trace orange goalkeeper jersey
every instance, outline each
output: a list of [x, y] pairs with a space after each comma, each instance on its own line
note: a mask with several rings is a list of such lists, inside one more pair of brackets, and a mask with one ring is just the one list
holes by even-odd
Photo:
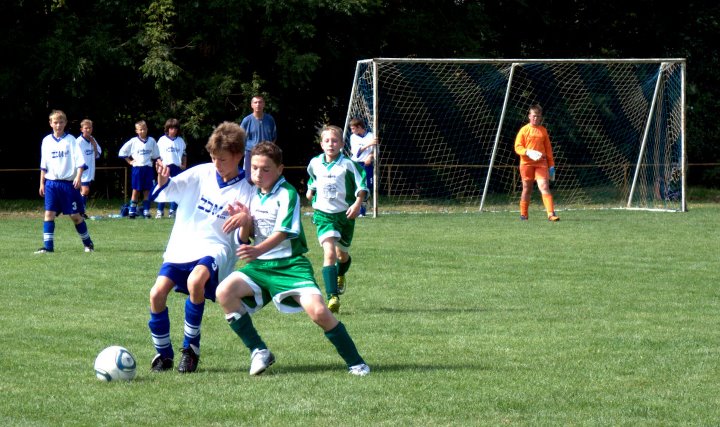
[[[546, 161], [548, 167], [554, 166], [554, 161], [550, 139], [547, 130], [544, 126], [534, 126], [528, 123], [519, 130], [515, 140], [514, 148], [516, 153], [520, 156], [520, 165], [543, 165]], [[538, 160], [533, 160], [525, 154], [528, 149], [532, 149], [541, 152], [543, 156]]]

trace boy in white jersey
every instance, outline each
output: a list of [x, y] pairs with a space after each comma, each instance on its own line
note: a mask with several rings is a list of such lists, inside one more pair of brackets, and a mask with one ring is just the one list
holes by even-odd
[[135, 131], [137, 136], [130, 139], [122, 146], [119, 152], [119, 157], [126, 160], [126, 162], [132, 166], [132, 173], [131, 184], [132, 188], [131, 201], [129, 212], [129, 218], [134, 219], [137, 214], [137, 209], [140, 196], [142, 195], [143, 199], [143, 216], [150, 219], [150, 201], [148, 197], [155, 177], [155, 162], [160, 156], [159, 150], [156, 142], [154, 138], [148, 136], [148, 129], [145, 120], [140, 120], [135, 125]]
[[[162, 165], [170, 167], [170, 177], [176, 176], [181, 172], [186, 169], [187, 156], [186, 155], [186, 144], [183, 138], [179, 135], [180, 123], [175, 117], [167, 120], [164, 126], [164, 135], [159, 138], [157, 142], [161, 158], [159, 161]], [[155, 218], [159, 219], [163, 217], [165, 204], [163, 201], [157, 204], [157, 210]], [[177, 206], [177, 202], [171, 201], [168, 214], [170, 218], [174, 217]]]
[[157, 278], [150, 292], [150, 313], [149, 328], [157, 354], [152, 361], [151, 370], [155, 372], [170, 370], [173, 366], [174, 352], [170, 338], [170, 324], [166, 298], [172, 290], [188, 294], [185, 305], [184, 339], [181, 359], [177, 370], [182, 373], [194, 372], [197, 368], [200, 352], [201, 324], [206, 298], [214, 301], [217, 284], [233, 270], [237, 261], [236, 248], [231, 231], [239, 225], [249, 225], [250, 217], [241, 215], [230, 218], [227, 207], [232, 203], [237, 202], [247, 205], [254, 192], [253, 186], [246, 181], [244, 171], [239, 168], [244, 155], [245, 132], [237, 123], [224, 122], [215, 129], [205, 146], [213, 162], [198, 165], [171, 179], [170, 168], [158, 163], [158, 182], [150, 197], [157, 202], [178, 201], [178, 208], [175, 221]]
[[[275, 358], [254, 328], [250, 315], [272, 300], [278, 310], [284, 313], [292, 313], [304, 310], [315, 323], [322, 328], [326, 337], [334, 346], [347, 365], [350, 374], [361, 376], [367, 375], [370, 370], [358, 352], [352, 339], [342, 323], [338, 321], [325, 305], [321, 292], [315, 280], [311, 262], [303, 255], [308, 250], [301, 221], [300, 198], [294, 187], [283, 178], [282, 150], [275, 144], [268, 142], [261, 142], [252, 149], [251, 156], [252, 180], [257, 188], [249, 209], [253, 223], [240, 226], [237, 232], [239, 246], [237, 253], [247, 264], [241, 269], [230, 274], [217, 288], [217, 297], [231, 328], [241, 339], [251, 353], [250, 375], [259, 375], [274, 363]], [[248, 209], [240, 206], [230, 212], [248, 213]], [[249, 244], [251, 228], [254, 236], [254, 244]]]
[[94, 252], [94, 245], [89, 234], [86, 223], [80, 213], [82, 202], [80, 191], [82, 171], [86, 168], [82, 154], [77, 147], [76, 139], [65, 132], [67, 118], [64, 112], [59, 110], [53, 110], [49, 116], [49, 122], [53, 132], [43, 139], [41, 149], [40, 181], [39, 196], [44, 197], [45, 205], [43, 232], [43, 246], [34, 253], [39, 254], [54, 252], [54, 241], [55, 219], [57, 215], [64, 214], [68, 215], [73, 222], [85, 248], [85, 252]]
[[[373, 188], [374, 172], [375, 146], [377, 145], [377, 141], [373, 133], [366, 129], [364, 121], [359, 118], [354, 118], [349, 122], [351, 131], [350, 141], [351, 159], [356, 162], [360, 163], [364, 167], [366, 176], [366, 185], [370, 191]], [[364, 217], [366, 213], [366, 202], [362, 203], [359, 216]]]
[[349, 250], [352, 242], [355, 224], [355, 218], [359, 215], [361, 206], [368, 193], [364, 168], [341, 153], [343, 142], [341, 129], [335, 126], [325, 126], [321, 133], [321, 146], [324, 152], [310, 160], [307, 170], [309, 175], [307, 199], [311, 201], [314, 209], [313, 222], [317, 228], [317, 235], [324, 252], [322, 274], [328, 300], [328, 306], [332, 312], [337, 313], [340, 307], [339, 295], [344, 293], [346, 285], [345, 275], [350, 267], [351, 261]]
[[88, 199], [90, 192], [90, 186], [95, 177], [96, 163], [96, 159], [100, 158], [102, 151], [101, 147], [92, 134], [93, 130], [93, 122], [88, 119], [83, 119], [80, 124], [81, 135], [76, 138], [77, 145], [83, 155], [85, 163], [87, 167], [83, 172], [81, 182], [81, 187], [80, 191], [83, 203], [82, 207], [81, 216], [86, 219], [88, 218], [86, 212]]

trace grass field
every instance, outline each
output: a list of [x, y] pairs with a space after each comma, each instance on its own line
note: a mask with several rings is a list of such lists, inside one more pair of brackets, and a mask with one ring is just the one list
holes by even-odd
[[[348, 375], [339, 356], [305, 314], [283, 315], [270, 306], [255, 316], [255, 324], [277, 357], [277, 363], [262, 377], [248, 377], [249, 354], [227, 325], [218, 306], [209, 302], [205, 312], [200, 368], [197, 374], [181, 375], [176, 372], [151, 375], [148, 366], [154, 353], [148, 331], [148, 292], [156, 276], [172, 220], [108, 219], [88, 222], [97, 252], [86, 255], [68, 218], [58, 218], [55, 254], [32, 255], [42, 242], [41, 213], [0, 215], [0, 301], [0, 425], [279, 425], [395, 425], [608, 425], [720, 425], [720, 375], [719, 204], [692, 205], [687, 213], [659, 213], [604, 210], [562, 212], [560, 223], [549, 223], [536, 211], [529, 222], [518, 222], [516, 213], [393, 215], [358, 220], [347, 293], [339, 317], [344, 322], [373, 371], [364, 379]], [[102, 383], [95, 379], [92, 363], [99, 350], [116, 343], [133, 351], [139, 365], [137, 378], [129, 383]], [[170, 295], [173, 344], [181, 344], [183, 296]], [[322, 257], [307, 215], [304, 223], [317, 278]]]

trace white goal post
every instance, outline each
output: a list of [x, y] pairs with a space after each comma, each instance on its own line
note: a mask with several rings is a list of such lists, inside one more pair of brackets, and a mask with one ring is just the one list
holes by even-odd
[[[537, 103], [543, 107], [545, 124], [552, 141], [557, 173], [552, 189], [557, 209], [617, 208], [686, 212], [685, 91], [685, 59], [453, 59], [378, 58], [357, 61], [345, 126], [345, 141], [349, 145], [349, 120], [360, 117], [378, 139], [372, 202], [374, 216], [380, 211], [446, 212], [497, 211], [517, 210], [521, 187], [514, 141], [517, 131], [527, 122], [528, 108]], [[531, 209], [543, 209], [535, 188]]]

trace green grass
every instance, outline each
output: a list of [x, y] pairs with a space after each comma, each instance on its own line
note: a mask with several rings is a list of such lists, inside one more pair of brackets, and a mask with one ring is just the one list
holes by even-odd
[[[189, 376], [173, 372], [151, 375], [148, 366], [154, 353], [148, 331], [148, 292], [156, 276], [172, 221], [110, 219], [88, 222], [97, 251], [86, 255], [69, 219], [60, 216], [56, 226], [56, 253], [39, 256], [31, 254], [41, 244], [42, 220], [40, 212], [0, 217], [0, 301], [0, 424], [5, 425], [449, 425], [664, 425], [717, 425], [720, 419], [720, 320], [718, 204], [691, 205], [687, 214], [604, 210], [563, 212], [559, 223], [547, 223], [540, 212], [531, 212], [531, 221], [520, 223], [516, 213], [393, 215], [358, 220], [348, 287], [340, 315], [373, 371], [368, 378], [348, 376], [338, 355], [305, 314], [283, 315], [270, 306], [255, 316], [255, 324], [275, 354], [278, 362], [262, 377], [248, 377], [249, 353], [227, 326], [218, 306], [209, 302], [205, 312], [200, 370]], [[94, 378], [93, 361], [99, 350], [116, 343], [133, 351], [139, 365], [138, 377], [130, 383], [101, 383]], [[173, 344], [181, 344], [183, 296], [170, 296]], [[314, 266], [321, 265], [321, 253], [307, 216], [303, 218]]]

